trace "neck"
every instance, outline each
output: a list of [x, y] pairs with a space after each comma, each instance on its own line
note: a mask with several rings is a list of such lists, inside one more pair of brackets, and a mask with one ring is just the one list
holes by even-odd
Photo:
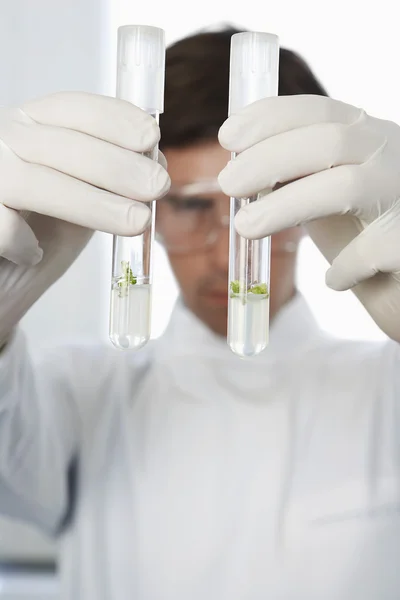
[[270, 316], [271, 322], [279, 312], [297, 295], [298, 291], [293, 281], [291, 284], [282, 288], [278, 292], [275, 288], [275, 294], [274, 289], [272, 290], [270, 306]]

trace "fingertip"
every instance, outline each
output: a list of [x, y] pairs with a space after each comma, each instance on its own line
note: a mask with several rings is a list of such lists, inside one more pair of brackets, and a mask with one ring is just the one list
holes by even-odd
[[238, 234], [243, 237], [250, 240], [255, 239], [263, 236], [259, 236], [259, 232], [254, 225], [253, 220], [245, 206], [235, 215], [235, 227]]
[[144, 113], [143, 127], [142, 134], [140, 142], [140, 148], [137, 150], [145, 152], [152, 150], [159, 142], [160, 140], [160, 129], [158, 124], [156, 120], [150, 115]]
[[237, 153], [242, 152], [262, 139], [269, 136], [260, 135], [261, 126], [264, 122], [269, 112], [269, 103], [275, 101], [275, 97], [264, 98], [248, 105], [228, 117], [219, 130], [218, 139], [221, 146], [229, 151]]
[[333, 290], [337, 291], [336, 288], [336, 280], [334, 272], [332, 272], [332, 268], [330, 268], [326, 271], [325, 278], [325, 283], [327, 287]]
[[23, 267], [35, 267], [42, 261], [43, 257], [43, 250], [39, 247], [33, 250], [26, 248], [11, 249], [8, 251], [4, 251], [1, 253], [2, 257], [18, 266]]
[[231, 115], [223, 124], [220, 128], [218, 134], [218, 140], [221, 146], [228, 151], [235, 152], [239, 151], [238, 148], [238, 141], [240, 138], [240, 132], [241, 130], [240, 121], [237, 115]]
[[35, 252], [31, 255], [29, 264], [32, 266], [36, 266], [37, 265], [42, 261], [43, 257], [43, 249], [38, 246]]
[[158, 144], [160, 140], [160, 128], [155, 118], [134, 106], [131, 106], [131, 112], [127, 114], [124, 122], [122, 126], [121, 137], [123, 136], [124, 140], [123, 147], [136, 152], [144, 153], [151, 152]]
[[163, 197], [169, 190], [171, 186], [171, 180], [169, 175], [165, 168], [161, 164], [157, 164], [157, 168], [155, 174], [152, 179], [151, 192], [152, 196], [151, 200], [156, 200]]
[[234, 184], [232, 187], [231, 176], [231, 167], [232, 161], [229, 161], [222, 171], [218, 174], [218, 183], [223, 193], [227, 196], [231, 197], [235, 195]]
[[13, 263], [21, 266], [28, 267], [34, 266], [42, 260], [43, 254], [43, 250], [39, 247], [39, 243], [33, 231], [24, 218], [15, 210], [9, 208], [0, 203], [0, 256]]
[[140, 235], [147, 229], [150, 224], [152, 215], [149, 207], [144, 204], [133, 202], [128, 210], [128, 213], [126, 221], [126, 229], [124, 226], [120, 235], [133, 236]]
[[159, 150], [158, 153], [158, 161], [161, 166], [166, 170], [168, 169], [168, 163], [166, 158], [162, 151]]
[[347, 285], [340, 276], [336, 268], [332, 266], [327, 271], [325, 275], [325, 282], [327, 286], [334, 291], [346, 291], [355, 285], [355, 283], [352, 285]]
[[236, 159], [229, 161], [223, 170], [218, 174], [218, 182], [221, 189], [224, 194], [230, 197], [241, 197], [250, 196], [259, 193], [261, 186], [255, 185], [255, 177], [250, 173], [250, 169], [246, 167], [245, 162], [239, 157]]

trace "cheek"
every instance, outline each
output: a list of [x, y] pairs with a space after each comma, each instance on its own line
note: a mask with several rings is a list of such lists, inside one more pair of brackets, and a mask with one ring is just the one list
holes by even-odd
[[291, 228], [278, 233], [272, 236], [272, 250], [276, 249], [277, 250], [281, 250], [286, 245], [284, 244], [293, 243], [297, 244], [300, 240], [303, 234], [301, 228], [297, 227], [295, 228]]
[[185, 291], [190, 292], [190, 289], [196, 287], [196, 283], [208, 273], [206, 257], [201, 254], [192, 255], [188, 254], [186, 255], [169, 253], [169, 260], [175, 276], [181, 288]]

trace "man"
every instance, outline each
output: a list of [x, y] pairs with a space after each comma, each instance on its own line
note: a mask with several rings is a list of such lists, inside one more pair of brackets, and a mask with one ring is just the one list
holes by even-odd
[[[161, 147], [167, 160], [173, 186], [164, 201], [158, 205], [158, 232], [166, 248], [186, 306], [204, 323], [219, 335], [226, 336], [227, 312], [229, 198], [222, 193], [217, 180], [220, 172], [230, 159], [230, 154], [218, 144], [218, 131], [228, 112], [230, 36], [238, 32], [232, 28], [216, 33], [203, 33], [180, 41], [168, 50], [166, 65], [165, 111], [161, 118]], [[271, 317], [295, 295], [295, 273], [297, 248], [301, 235], [300, 228], [291, 228], [274, 236], [272, 251]], [[305, 94], [327, 95], [324, 89], [304, 62], [291, 51], [283, 49], [280, 54], [279, 95]]]
[[[400, 538], [398, 433], [400, 396], [398, 315], [400, 134], [398, 126], [370, 118], [357, 109], [314, 94], [324, 93], [302, 61], [290, 53], [281, 53], [281, 93], [313, 93], [261, 101], [227, 120], [219, 132], [220, 148], [215, 137], [226, 106], [226, 84], [216, 93], [218, 79], [226, 77], [230, 31], [186, 39], [168, 51], [166, 111], [177, 117], [165, 116], [161, 125], [172, 185], [163, 169], [141, 155], [159, 139], [154, 121], [123, 102], [78, 94], [50, 97], [3, 114], [0, 126], [3, 261], [0, 267], [0, 339], [4, 344], [0, 367], [0, 504], [4, 513], [31, 521], [60, 538], [62, 579], [66, 598], [164, 600], [171, 599], [396, 600], [400, 583], [397, 559]], [[158, 225], [183, 293], [165, 337], [139, 354], [117, 353], [111, 349], [72, 347], [55, 350], [48, 359], [35, 367], [15, 326], [23, 313], [69, 265], [96, 228], [130, 236], [144, 230], [150, 217], [141, 201], [168, 195], [159, 205]], [[273, 187], [276, 191], [237, 217], [237, 228], [248, 238], [274, 234], [271, 344], [263, 356], [243, 362], [228, 350], [225, 341], [227, 269], [226, 199], [214, 182], [222, 167], [219, 183], [225, 193], [240, 196]], [[294, 288], [293, 275], [299, 224], [312, 222], [311, 233], [319, 247], [333, 262], [326, 281], [337, 290], [358, 284], [355, 291], [393, 341], [382, 344], [365, 344], [325, 339]], [[225, 168], [229, 150], [241, 155]], [[14, 210], [33, 210], [25, 222]], [[197, 112], [202, 122], [192, 125]], [[378, 270], [387, 274], [371, 277]]]

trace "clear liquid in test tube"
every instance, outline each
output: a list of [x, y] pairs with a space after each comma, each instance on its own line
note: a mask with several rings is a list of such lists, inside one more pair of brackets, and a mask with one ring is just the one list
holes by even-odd
[[[155, 201], [148, 204], [152, 214], [150, 225], [142, 235], [132, 237], [113, 236], [113, 247], [109, 331], [109, 336], [113, 344], [119, 349], [140, 349], [150, 340], [151, 330], [152, 282], [152, 258], [154, 242], [155, 220]], [[117, 97], [132, 103], [154, 117], [158, 123], [159, 115], [163, 112], [165, 65], [165, 35], [163, 30], [155, 27], [134, 25], [120, 27], [118, 33]], [[158, 159], [158, 149], [156, 148], [145, 155], [154, 160]]]
[[[234, 222], [236, 214], [246, 205], [258, 200], [259, 194], [250, 197], [231, 199], [229, 260], [228, 343], [234, 353], [243, 358], [257, 355], [267, 347], [269, 339], [270, 258], [271, 248], [271, 237], [258, 240], [247, 240], [236, 232]], [[229, 109], [229, 115], [233, 114], [248, 105], [263, 98], [274, 96], [278, 94], [279, 41], [276, 35], [260, 32], [246, 32], [233, 35], [231, 42]], [[233, 161], [237, 155], [232, 154]]]

